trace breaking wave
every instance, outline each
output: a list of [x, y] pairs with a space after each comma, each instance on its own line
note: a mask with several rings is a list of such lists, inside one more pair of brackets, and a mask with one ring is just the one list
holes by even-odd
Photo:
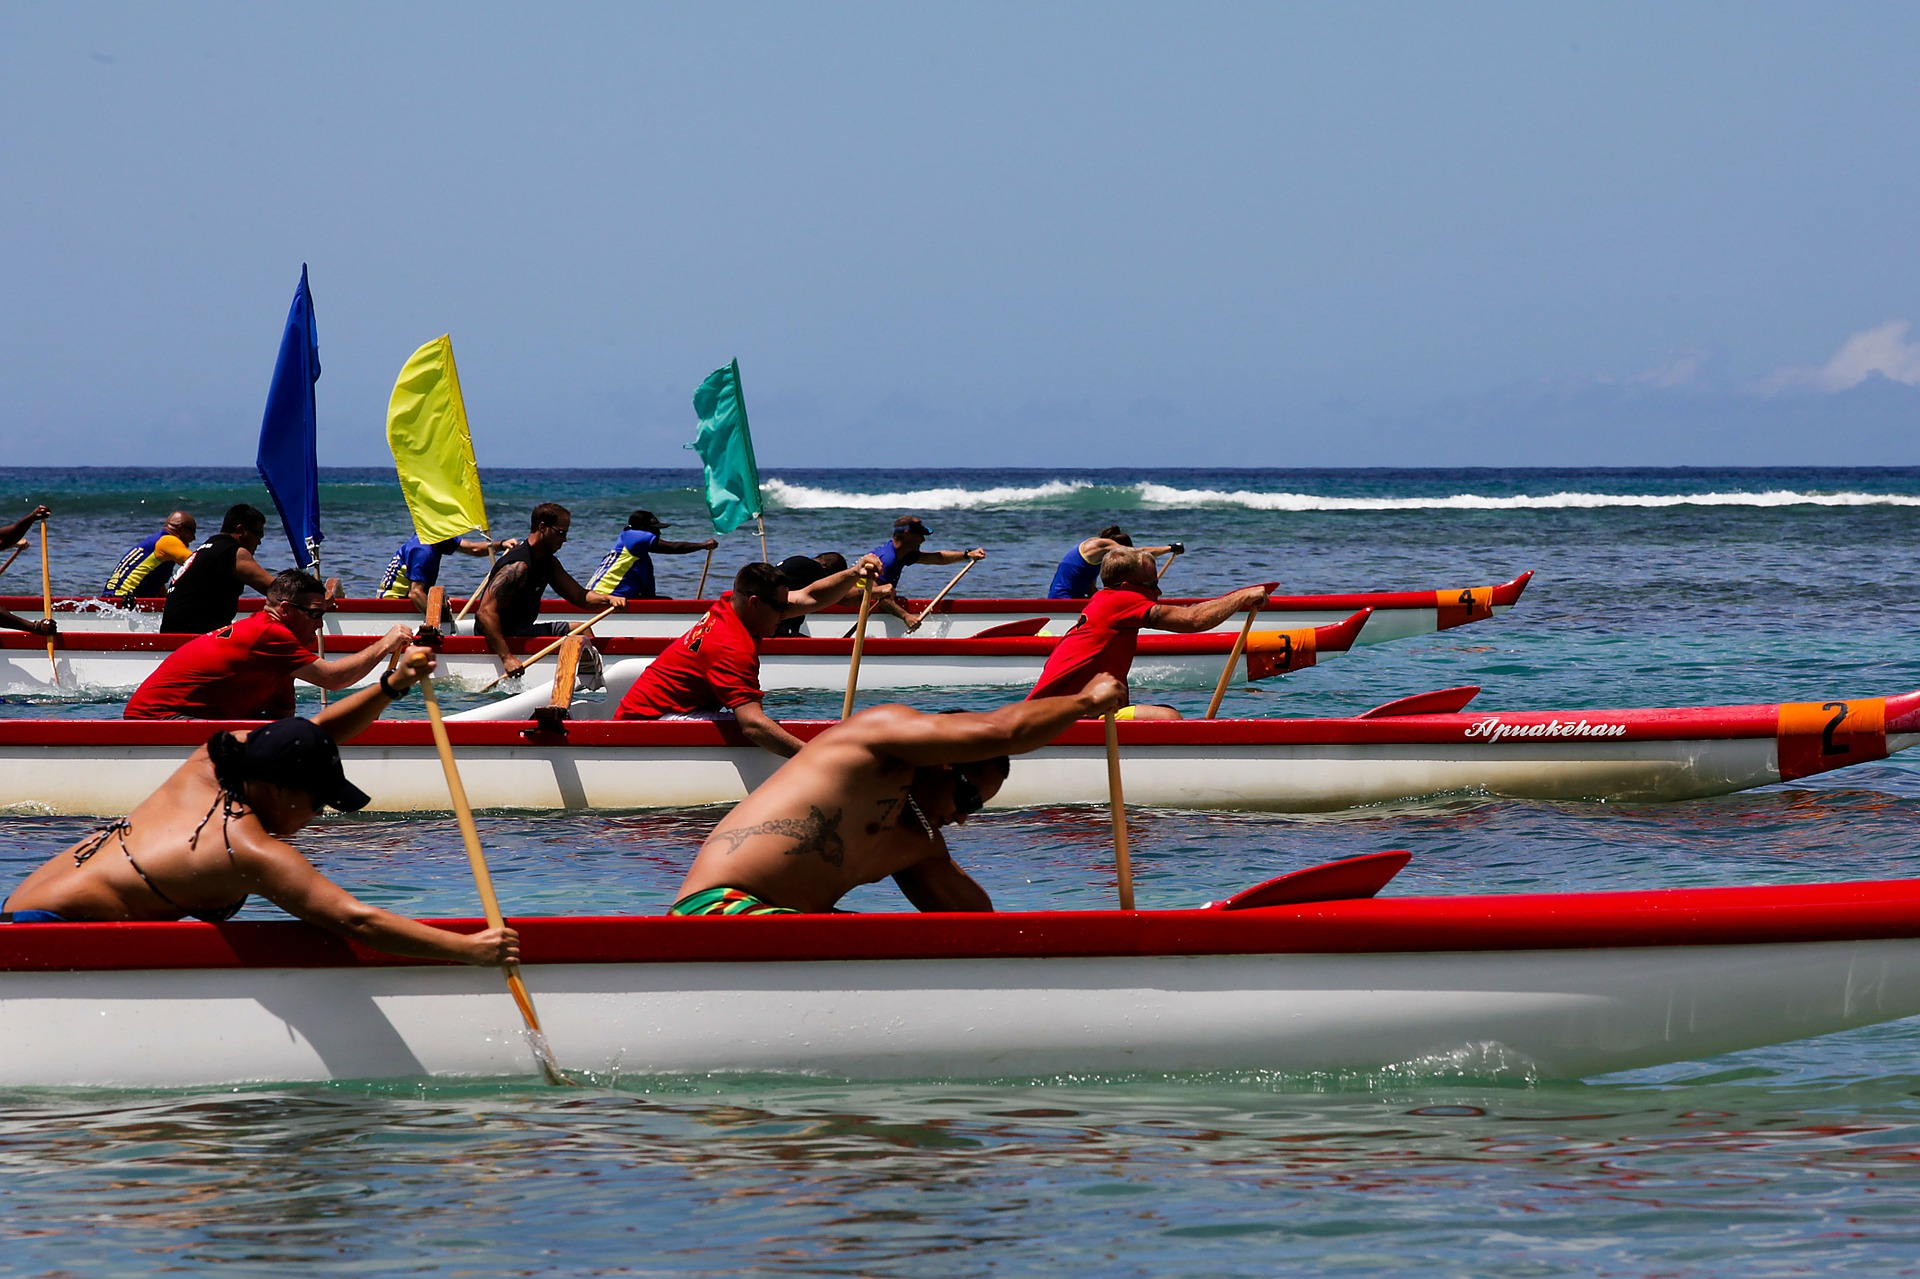
[[769, 477], [762, 484], [769, 505], [786, 509], [957, 510], [1032, 506], [1111, 509], [1189, 509], [1222, 508], [1291, 512], [1460, 510], [1474, 511], [1698, 507], [1920, 507], [1920, 494], [1845, 492], [1826, 493], [1785, 490], [1647, 494], [1564, 491], [1541, 495], [1488, 495], [1468, 493], [1419, 496], [1332, 496], [1306, 493], [1177, 488], [1149, 482], [1101, 486], [1085, 480], [1053, 480], [1034, 485], [978, 488], [946, 487], [867, 493], [804, 486]]

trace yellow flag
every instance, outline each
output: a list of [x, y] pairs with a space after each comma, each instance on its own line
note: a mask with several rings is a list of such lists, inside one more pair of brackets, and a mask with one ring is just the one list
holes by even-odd
[[449, 336], [443, 335], [416, 350], [401, 370], [390, 399], [387, 434], [403, 493], [420, 540], [429, 544], [488, 527], [480, 483]]

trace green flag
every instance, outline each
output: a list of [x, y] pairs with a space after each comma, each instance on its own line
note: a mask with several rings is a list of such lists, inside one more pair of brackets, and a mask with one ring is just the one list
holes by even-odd
[[420, 540], [428, 544], [487, 527], [484, 504], [450, 341], [445, 335], [418, 348], [403, 367], [389, 401], [388, 438], [404, 495]]
[[706, 500], [715, 534], [729, 533], [750, 518], [763, 514], [758, 474], [736, 359], [710, 375], [695, 392], [692, 402], [699, 420], [697, 439], [686, 447], [696, 450], [704, 460]]

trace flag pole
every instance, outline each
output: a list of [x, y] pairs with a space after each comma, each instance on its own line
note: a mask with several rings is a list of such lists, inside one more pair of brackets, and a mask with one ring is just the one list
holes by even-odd
[[[309, 541], [308, 546], [311, 563], [311, 575], [323, 583], [323, 603], [330, 611], [333, 601], [327, 597], [325, 589], [325, 580], [322, 572], [321, 561], [317, 545]], [[325, 620], [323, 615], [316, 633], [316, 658], [321, 661], [325, 661]], [[328, 703], [328, 691], [325, 685], [320, 685], [321, 708], [325, 709]]]
[[758, 524], [759, 536], [762, 552], [762, 562], [768, 562], [768, 556], [763, 515], [757, 514], [756, 519]]

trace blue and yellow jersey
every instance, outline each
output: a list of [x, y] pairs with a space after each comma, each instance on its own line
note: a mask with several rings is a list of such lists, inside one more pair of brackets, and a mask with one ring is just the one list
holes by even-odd
[[433, 544], [422, 544], [417, 535], [411, 537], [399, 547], [391, 559], [379, 586], [378, 597], [385, 599], [407, 599], [413, 584], [429, 590], [436, 584], [443, 556], [457, 545], [458, 539], [449, 539]]
[[595, 572], [588, 589], [605, 595], [628, 599], [656, 597], [655, 578], [650, 549], [660, 540], [655, 532], [644, 530], [626, 529], [621, 535]]
[[103, 594], [117, 599], [152, 598], [164, 595], [175, 565], [186, 561], [191, 553], [181, 538], [164, 530], [139, 541], [127, 552], [105, 584]]

